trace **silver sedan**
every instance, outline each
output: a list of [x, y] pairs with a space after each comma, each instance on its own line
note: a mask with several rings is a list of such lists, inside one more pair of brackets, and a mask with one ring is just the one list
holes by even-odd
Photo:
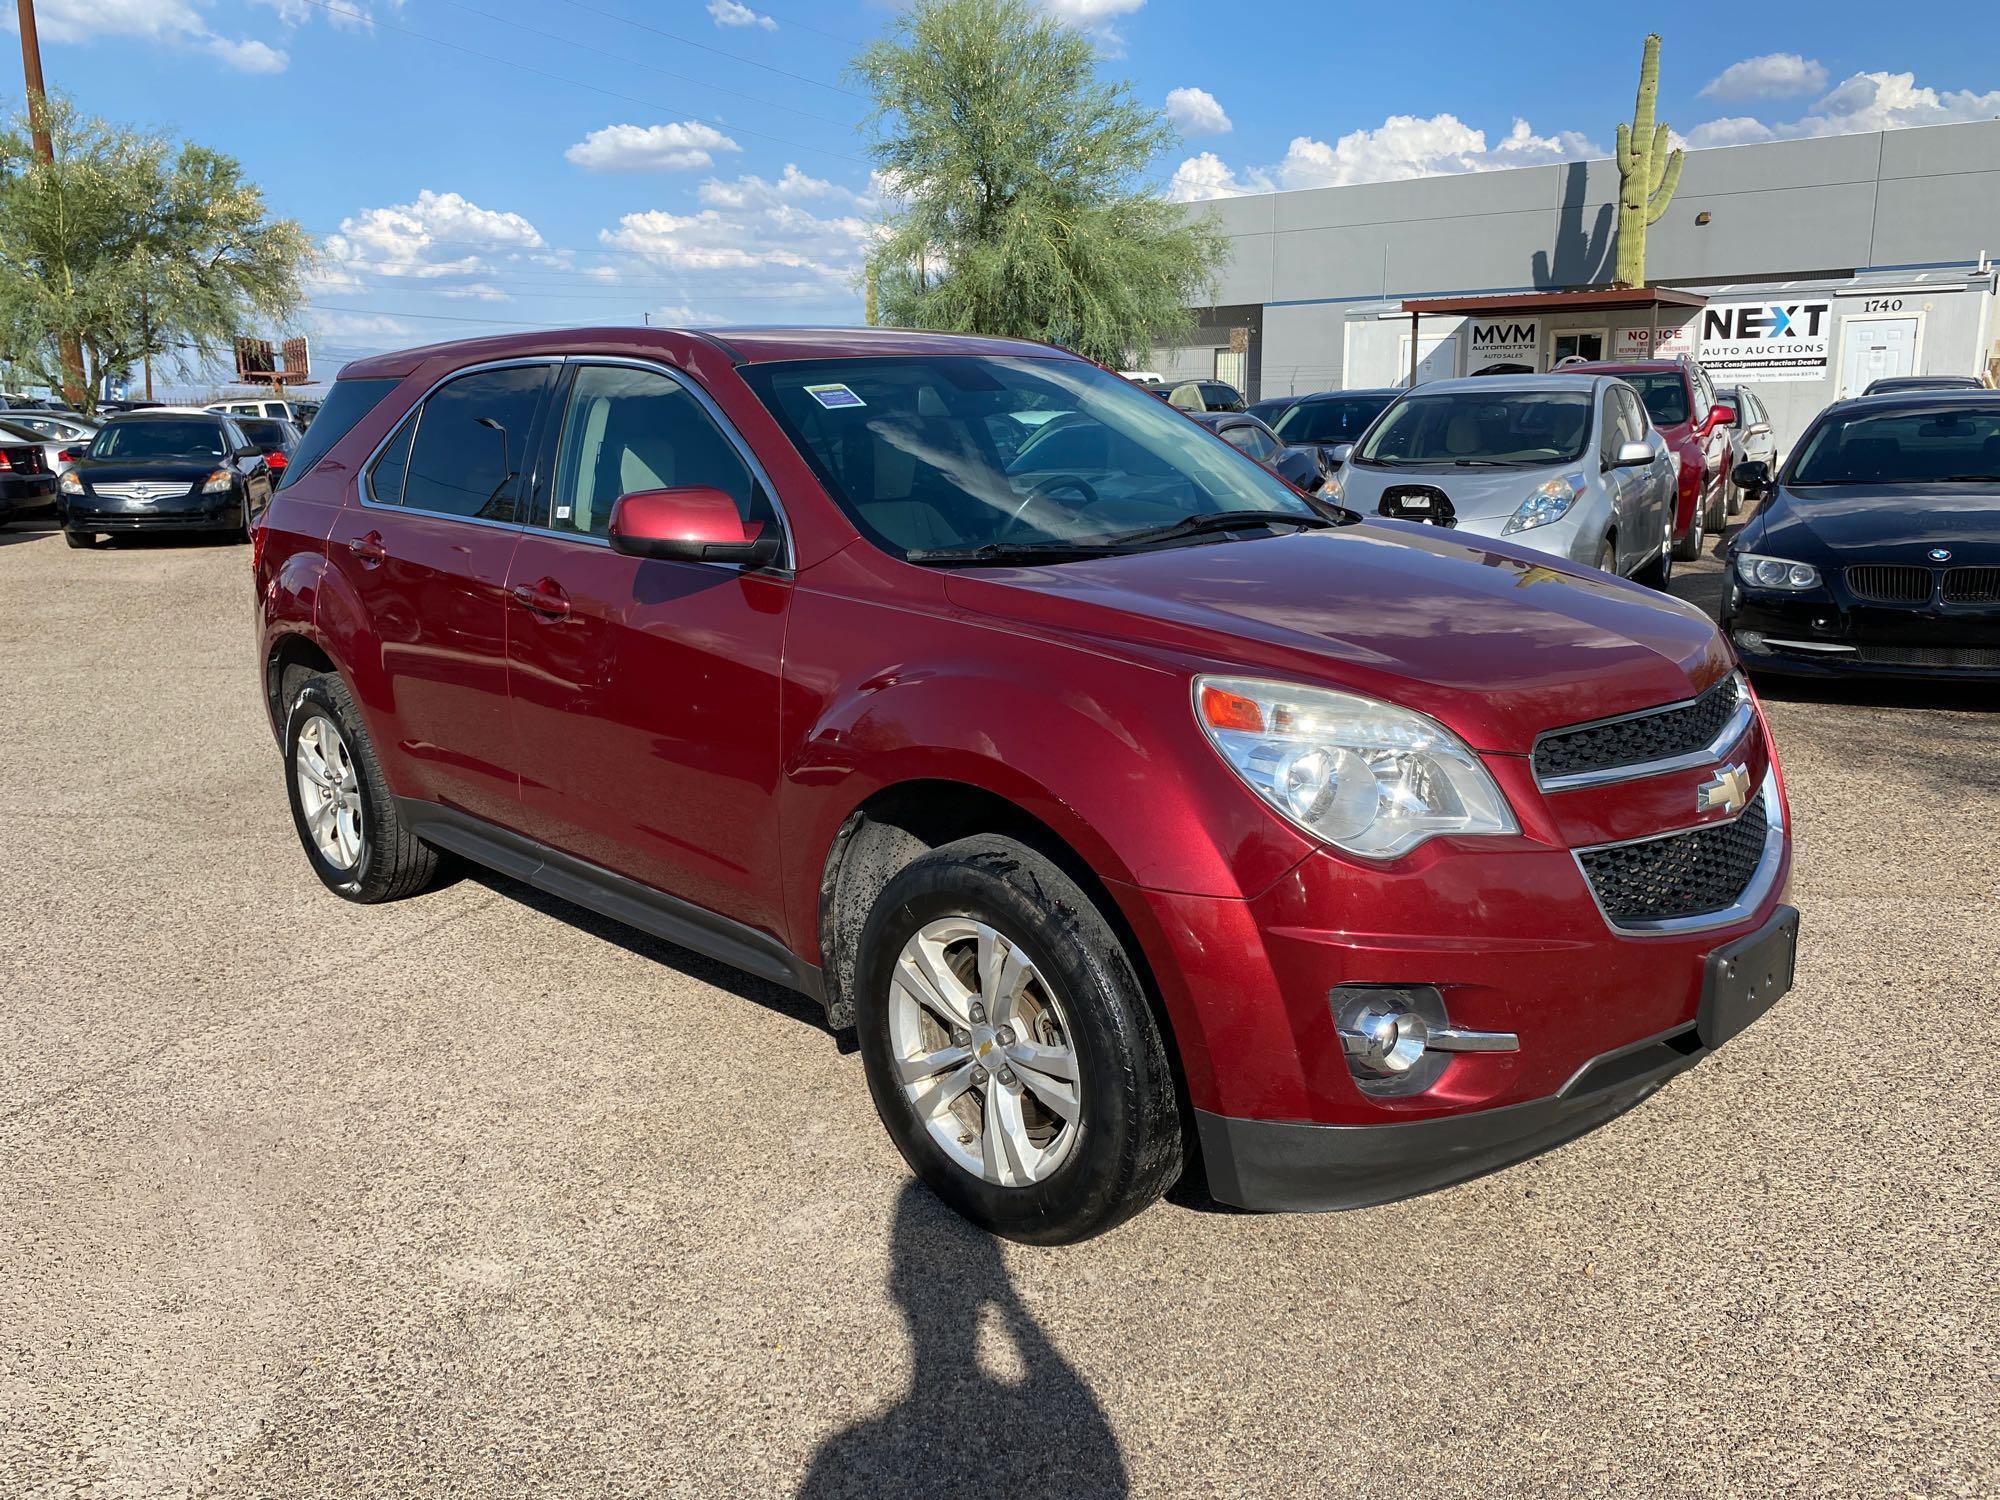
[[1669, 578], [1676, 477], [1673, 459], [1632, 387], [1612, 376], [1549, 374], [1434, 381], [1404, 392], [1382, 412], [1352, 449], [1325, 495], [1366, 514], [1451, 527], [1463, 533], [1502, 539], [1664, 588]]
[[43, 447], [45, 463], [49, 472], [59, 474], [73, 466], [74, 456], [86, 448], [95, 436], [96, 428], [45, 414], [25, 411], [0, 411], [0, 434], [11, 440], [38, 443]]

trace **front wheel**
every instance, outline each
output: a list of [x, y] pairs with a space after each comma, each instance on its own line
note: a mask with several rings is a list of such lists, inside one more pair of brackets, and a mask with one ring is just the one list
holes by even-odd
[[1034, 1244], [1073, 1243], [1106, 1231], [1154, 1202], [1181, 1172], [1183, 1149], [1176, 1096], [1165, 1047], [1127, 952], [1091, 899], [1053, 863], [1010, 839], [976, 835], [922, 855], [891, 880], [868, 919], [860, 945], [856, 1020], [867, 1078], [878, 1113], [914, 1173], [962, 1215], [994, 1233]]
[[63, 534], [67, 545], [73, 549], [91, 549], [95, 547], [96, 537], [94, 533], [65, 528]]
[[1688, 531], [1673, 546], [1673, 556], [1680, 561], [1692, 561], [1700, 559], [1705, 539], [1705, 503], [1698, 499]]

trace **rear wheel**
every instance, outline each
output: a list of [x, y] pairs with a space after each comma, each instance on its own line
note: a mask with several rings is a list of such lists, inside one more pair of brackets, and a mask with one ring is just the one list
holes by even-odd
[[941, 847], [917, 859], [889, 882], [869, 918], [860, 945], [856, 1020], [869, 1086], [878, 1112], [912, 1170], [957, 1212], [994, 1233], [1034, 1243], [1070, 1243], [1104, 1232], [1155, 1201], [1181, 1170], [1183, 1149], [1177, 1103], [1165, 1048], [1127, 953], [1089, 897], [1053, 863], [1010, 839], [980, 835]]
[[1698, 501], [1688, 530], [1673, 546], [1672, 555], [1680, 561], [1694, 561], [1701, 556], [1706, 534], [1705, 523], [1705, 504]]
[[358, 903], [373, 903], [414, 894], [434, 882], [439, 866], [439, 854], [404, 828], [347, 684], [333, 674], [318, 674], [306, 681], [291, 706], [284, 737], [288, 793], [297, 831], [313, 869], [329, 890]]

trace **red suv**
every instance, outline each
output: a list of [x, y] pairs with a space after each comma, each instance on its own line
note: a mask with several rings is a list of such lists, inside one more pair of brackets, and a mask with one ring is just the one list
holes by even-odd
[[1737, 418], [1733, 407], [1719, 401], [1709, 376], [1697, 360], [1684, 355], [1678, 359], [1623, 362], [1598, 361], [1563, 366], [1563, 373], [1603, 374], [1622, 378], [1638, 391], [1652, 421], [1674, 455], [1678, 474], [1674, 556], [1682, 561], [1699, 558], [1706, 532], [1719, 532], [1741, 506], [1742, 497], [1731, 477], [1737, 459], [1731, 427]]
[[263, 685], [306, 858], [331, 890], [362, 903], [416, 894], [448, 855], [472, 860], [823, 1001], [833, 1029], [854, 1028], [878, 1113], [915, 1172], [966, 1215], [1006, 1236], [1061, 1243], [1104, 1230], [1154, 1200], [1198, 1154], [1214, 1197], [1256, 1209], [1369, 1205], [1491, 1170], [1579, 1133], [1629, 1107], [1762, 1013], [1790, 983], [1797, 914], [1782, 902], [1790, 860], [1785, 793], [1763, 716], [1716, 628], [1698, 611], [1628, 582], [1495, 540], [1360, 516], [1307, 499], [1196, 423], [1084, 359], [1021, 341], [882, 332], [603, 329], [436, 346], [350, 364], [303, 440], [255, 539]]

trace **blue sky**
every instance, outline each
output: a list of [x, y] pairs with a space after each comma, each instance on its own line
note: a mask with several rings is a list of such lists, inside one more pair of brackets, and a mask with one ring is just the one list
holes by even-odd
[[[274, 206], [322, 238], [327, 254], [307, 321], [322, 369], [364, 352], [530, 324], [856, 321], [852, 278], [878, 202], [859, 125], [866, 107], [841, 76], [847, 57], [895, 16], [888, 0], [103, 0], [38, 0], [48, 80], [91, 112], [193, 138], [241, 157]], [[1096, 40], [1104, 70], [1177, 118], [1186, 140], [1155, 165], [1155, 182], [1182, 199], [1605, 155], [1632, 103], [1641, 24], [1608, 24], [1604, 5], [1364, 5], [1288, 0], [1221, 8], [1207, 0], [1038, 0]], [[1662, 116], [1697, 146], [2000, 116], [2000, 49], [1973, 41], [1966, 7], [1918, 3], [1885, 25], [1879, 5], [1683, 4], [1665, 13]]]

